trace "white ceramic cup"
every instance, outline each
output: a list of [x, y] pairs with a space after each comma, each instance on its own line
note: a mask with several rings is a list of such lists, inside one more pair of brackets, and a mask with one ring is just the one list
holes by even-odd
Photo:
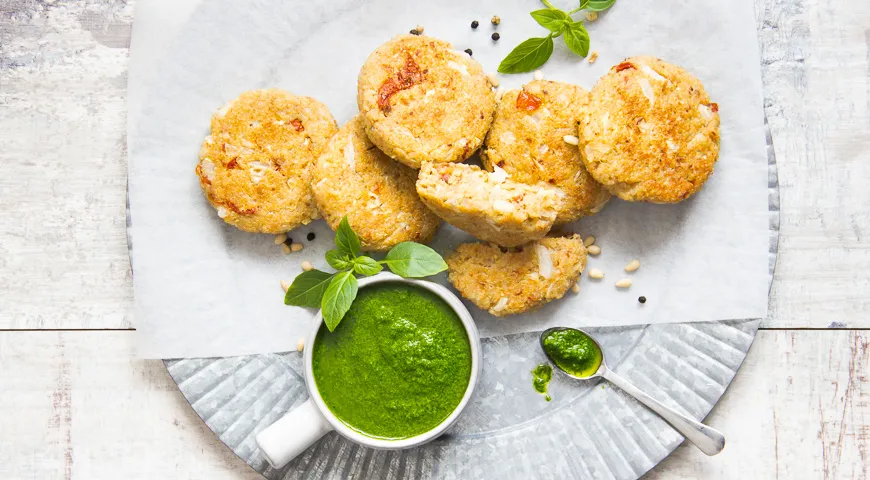
[[471, 347], [471, 373], [464, 396], [451, 414], [445, 420], [429, 431], [413, 437], [397, 440], [387, 440], [366, 436], [347, 426], [332, 413], [323, 401], [313, 377], [312, 354], [317, 334], [323, 322], [320, 311], [315, 318], [313, 327], [307, 337], [303, 357], [303, 365], [309, 398], [256, 436], [256, 441], [268, 462], [275, 468], [281, 468], [328, 432], [334, 430], [341, 435], [361, 445], [374, 448], [391, 450], [409, 448], [429, 442], [442, 434], [454, 423], [470, 400], [479, 375], [481, 350], [479, 334], [471, 315], [460, 300], [446, 288], [433, 282], [403, 278], [391, 273], [381, 273], [359, 280], [359, 289], [381, 282], [395, 282], [418, 286], [436, 294], [456, 312], [466, 331]]

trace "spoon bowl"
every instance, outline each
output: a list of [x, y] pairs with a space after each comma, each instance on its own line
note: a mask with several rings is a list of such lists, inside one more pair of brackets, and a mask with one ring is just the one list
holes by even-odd
[[[724, 449], [725, 439], [722, 433], [660, 402], [644, 392], [608, 368], [606, 364], [604, 352], [597, 340], [591, 335], [580, 329], [565, 327], [553, 327], [542, 332], [539, 341], [541, 347], [549, 362], [559, 371], [571, 378], [579, 380], [587, 380], [600, 377], [615, 385], [654, 412], [703, 452], [708, 455], [716, 455]], [[545, 341], [551, 334], [563, 331], [574, 331], [588, 338], [599, 352], [601, 359], [600, 364], [595, 372], [585, 376], [577, 375], [563, 368], [548, 349]]]

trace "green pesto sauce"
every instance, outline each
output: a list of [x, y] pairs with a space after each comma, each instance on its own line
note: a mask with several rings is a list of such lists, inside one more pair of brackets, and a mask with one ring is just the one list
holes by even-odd
[[363, 434], [373, 437], [389, 439], [403, 439], [430, 431], [448, 417], [460, 402], [468, 386], [471, 372], [471, 346], [462, 322], [449, 305], [436, 295], [423, 288], [399, 283], [380, 283], [360, 290], [350, 309], [333, 333], [323, 326], [319, 329], [313, 349], [313, 370], [315, 383], [327, 407], [345, 424]]
[[536, 391], [545, 396], [546, 401], [551, 401], [551, 397], [548, 393], [548, 385], [552, 378], [552, 367], [547, 364], [541, 364], [531, 371], [533, 378], [533, 385]]
[[558, 366], [567, 372], [578, 377], [587, 377], [596, 373], [602, 362], [602, 353], [597, 345], [591, 338], [579, 331], [569, 329], [556, 331], [547, 335], [543, 341], [543, 347], [551, 360]]

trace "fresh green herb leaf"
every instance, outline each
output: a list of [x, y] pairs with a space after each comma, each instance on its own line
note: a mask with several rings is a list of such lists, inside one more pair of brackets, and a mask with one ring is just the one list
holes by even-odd
[[582, 22], [572, 22], [564, 33], [564, 42], [569, 49], [576, 54], [582, 57], [586, 57], [589, 52], [590, 42], [590, 38], [586, 29]]
[[565, 30], [566, 26], [572, 22], [571, 16], [560, 10], [547, 8], [531, 12], [530, 15], [534, 18], [537, 23], [546, 28], [555, 34], [560, 34]]
[[288, 305], [301, 306], [313, 308], [317, 308], [321, 306], [322, 299], [334, 275], [317, 270], [310, 270], [297, 275], [293, 282], [286, 292], [284, 303]]
[[350, 226], [346, 216], [342, 218], [342, 219], [336, 232], [335, 243], [339, 251], [353, 258], [359, 255], [360, 251], [360, 239]]
[[498, 68], [498, 73], [520, 73], [532, 71], [544, 64], [550, 57], [554, 49], [553, 35], [551, 34], [546, 37], [540, 38], [531, 38], [521, 43], [516, 47], [503, 59]]
[[334, 331], [349, 309], [358, 292], [358, 282], [351, 271], [346, 271], [335, 274], [325, 292], [322, 299], [321, 308], [323, 319], [330, 332]]
[[402, 277], [411, 277], [416, 278], [434, 275], [447, 269], [447, 265], [439, 254], [429, 247], [415, 242], [402, 242], [391, 249], [388, 253], [384, 262], [388, 265], [391, 271]]
[[383, 269], [382, 265], [375, 260], [367, 256], [361, 256], [353, 259], [353, 271], [357, 273], [357, 274], [369, 276], [377, 274]]
[[615, 0], [589, 0], [585, 2], [585, 6], [581, 1], [581, 6], [592, 11], [599, 12], [609, 9], [615, 2]]
[[589, 2], [589, 0], [581, 0], [580, 3], [579, 7], [575, 10], [579, 11], [584, 9], [588, 7], [587, 6]]
[[328, 264], [337, 270], [347, 270], [353, 266], [353, 261], [350, 256], [336, 249], [333, 249], [328, 251], [325, 255]]

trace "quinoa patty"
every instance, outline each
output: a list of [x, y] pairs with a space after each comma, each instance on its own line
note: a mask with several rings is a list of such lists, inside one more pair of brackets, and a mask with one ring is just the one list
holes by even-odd
[[439, 218], [423, 205], [415, 190], [416, 171], [391, 159], [375, 147], [366, 136], [361, 118], [357, 116], [341, 128], [329, 142], [316, 162], [312, 175], [312, 187], [318, 208], [324, 218], [333, 230], [337, 229], [343, 216], [347, 216], [350, 224], [359, 236], [364, 250], [384, 251], [404, 241], [428, 242], [434, 235], [441, 222]]
[[536, 80], [526, 85], [520, 90], [507, 91], [499, 102], [493, 125], [486, 138], [485, 147], [480, 153], [484, 166], [491, 171], [494, 164], [504, 169], [512, 180], [529, 184], [545, 182], [560, 188], [566, 194], [565, 202], [556, 219], [556, 224], [564, 224], [598, 212], [610, 198], [611, 194], [590, 176], [583, 164], [578, 147], [565, 141], [566, 136], [574, 137], [577, 132], [577, 125], [588, 104], [588, 91], [579, 86], [554, 81]]
[[335, 121], [326, 106], [312, 98], [295, 96], [277, 89], [247, 91], [217, 111], [212, 118], [210, 135], [206, 137], [200, 151], [196, 172], [207, 199], [224, 221], [244, 231], [276, 234], [286, 232], [319, 217], [309, 185], [311, 166], [329, 139], [338, 129]]
[[589, 107], [579, 126], [580, 149], [587, 169], [597, 181], [624, 200], [660, 203], [675, 203], [684, 200], [699, 190], [712, 172], [719, 153], [719, 122], [718, 105], [711, 102], [700, 81], [681, 68], [652, 57], [632, 57], [613, 67], [600, 79], [591, 92]]
[[528, 185], [508, 180], [504, 171], [500, 169], [493, 172], [488, 172], [472, 165], [443, 163], [424, 163], [417, 180], [417, 192], [428, 207], [444, 220], [482, 240], [510, 247], [521, 245], [543, 237], [552, 227], [563, 201], [564, 194], [557, 188], [544, 184]]
[[358, 106], [366, 126], [366, 133], [374, 144], [391, 157], [413, 168], [419, 168], [423, 162], [455, 162], [465, 160], [479, 148], [491, 123], [495, 105], [494, 94], [479, 63], [468, 55], [453, 49], [449, 43], [426, 36], [401, 35], [377, 48], [367, 59], [360, 72], [358, 80]]
[[587, 254], [580, 236], [575, 234], [569, 237], [547, 237], [513, 251], [504, 252], [497, 246], [479, 243], [461, 244], [447, 259], [449, 280], [460, 293], [480, 308], [496, 316], [504, 316], [533, 310], [552, 300], [560, 298], [577, 282], [579, 276], [585, 267]]

